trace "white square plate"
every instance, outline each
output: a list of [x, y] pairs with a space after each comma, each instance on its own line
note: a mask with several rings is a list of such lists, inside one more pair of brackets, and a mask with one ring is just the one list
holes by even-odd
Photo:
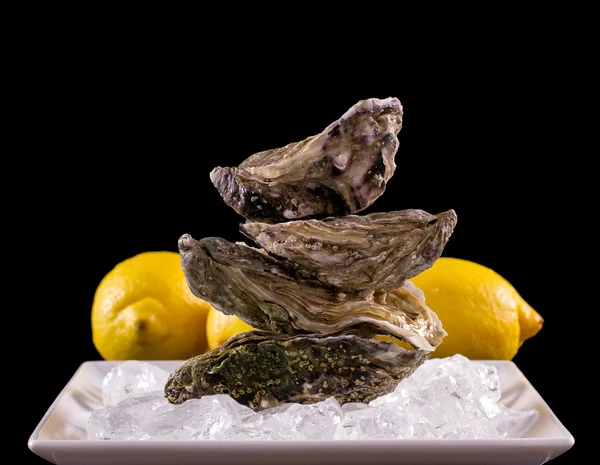
[[[567, 451], [574, 443], [574, 438], [558, 419], [523, 374], [512, 361], [482, 361], [497, 367], [500, 379], [503, 405], [519, 410], [536, 409], [540, 414], [539, 419], [522, 438], [485, 440], [421, 440], [415, 439], [395, 440], [246, 441], [87, 441], [85, 432], [87, 417], [91, 410], [102, 406], [101, 386], [103, 377], [119, 362], [103, 361], [90, 361], [82, 364], [50, 407], [30, 437], [29, 446], [34, 453], [51, 462], [62, 465], [175, 465], [283, 465], [304, 465], [308, 464], [331, 465], [377, 464], [446, 465], [536, 465], [544, 463]], [[173, 371], [183, 361], [149, 361], [168, 371]]]

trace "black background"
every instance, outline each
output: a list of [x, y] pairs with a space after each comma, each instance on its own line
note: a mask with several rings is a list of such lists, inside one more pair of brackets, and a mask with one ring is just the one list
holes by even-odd
[[[18, 248], [27, 283], [37, 283], [28, 293], [29, 305], [14, 312], [24, 316], [30, 339], [35, 342], [37, 376], [44, 381], [42, 390], [24, 382], [28, 400], [19, 438], [21, 448], [57, 394], [82, 362], [101, 359], [91, 340], [90, 313], [94, 292], [102, 277], [122, 260], [147, 250], [176, 250], [177, 240], [183, 233], [242, 240], [237, 228], [242, 218], [224, 204], [207, 176], [214, 166], [234, 166], [253, 153], [295, 141], [319, 132], [361, 98], [397, 96], [403, 103], [405, 116], [396, 162], [398, 167], [383, 196], [363, 213], [418, 207], [433, 213], [454, 208], [459, 221], [443, 255], [474, 260], [501, 273], [546, 320], [540, 333], [524, 343], [514, 361], [576, 439], [581, 428], [571, 384], [567, 377], [569, 360], [565, 313], [573, 311], [568, 293], [560, 290], [566, 250], [560, 225], [563, 169], [551, 157], [569, 158], [556, 127], [555, 103], [539, 85], [542, 63], [504, 59], [499, 63], [473, 55], [425, 70], [388, 54], [375, 63], [356, 57], [355, 63], [305, 63], [301, 67], [291, 58], [274, 65], [257, 50], [221, 62], [200, 53], [189, 55], [168, 50], [130, 46], [104, 51], [100, 42], [83, 49], [67, 49], [54, 56], [47, 50], [40, 52], [31, 83], [28, 121], [35, 127], [22, 142], [37, 158], [24, 160], [33, 200], [19, 211]], [[576, 462], [577, 446], [553, 462], [558, 465]], [[27, 463], [45, 463], [26, 450]]]

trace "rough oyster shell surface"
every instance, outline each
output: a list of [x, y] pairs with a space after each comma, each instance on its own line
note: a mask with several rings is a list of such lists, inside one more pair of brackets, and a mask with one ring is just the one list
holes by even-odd
[[404, 282], [431, 267], [440, 256], [456, 224], [457, 217], [452, 209], [435, 216], [417, 208], [386, 213], [374, 213], [362, 216], [331, 217], [323, 220], [299, 220], [276, 224], [250, 221], [240, 225], [241, 231], [269, 253], [288, 260], [295, 265], [309, 272], [326, 286], [332, 286], [343, 291], [358, 291], [372, 289], [392, 291], [401, 286]]
[[361, 211], [371, 205], [383, 192], [396, 167], [394, 159], [399, 146], [397, 135], [401, 128], [403, 112], [401, 102], [396, 98], [391, 98], [362, 100], [353, 106], [338, 120], [332, 123], [319, 134], [283, 147], [254, 154], [237, 167], [216, 167], [210, 174], [210, 178], [226, 203], [245, 218], [273, 222], [303, 218], [347, 215]]
[[333, 396], [342, 404], [348, 402], [367, 402], [392, 391], [401, 380], [409, 375], [428, 358], [429, 353], [421, 350], [406, 350], [391, 342], [383, 342], [354, 335], [331, 335], [291, 336], [267, 334], [255, 331], [236, 335], [220, 347], [204, 354], [191, 358], [172, 373], [165, 387], [165, 395], [170, 402], [178, 404], [190, 399], [208, 395], [225, 393], [230, 395], [240, 403], [248, 406], [257, 411], [287, 402], [308, 404], [317, 402]]
[[375, 293], [371, 292], [340, 292], [306, 276], [299, 276], [298, 271], [286, 261], [280, 260], [249, 246], [213, 237], [197, 241], [185, 233], [179, 240], [182, 267], [190, 289], [194, 295], [209, 302], [218, 310], [225, 314], [237, 316], [254, 328], [274, 333], [293, 334], [311, 333], [320, 334], [331, 334], [356, 327], [364, 327], [371, 335], [388, 334], [407, 341], [414, 347], [429, 351], [434, 350], [441, 342], [446, 333], [435, 313], [425, 305], [422, 293], [409, 281], [394, 292]]

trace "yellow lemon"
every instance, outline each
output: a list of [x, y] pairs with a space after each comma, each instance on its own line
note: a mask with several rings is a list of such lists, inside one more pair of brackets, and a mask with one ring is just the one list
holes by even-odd
[[456, 258], [440, 257], [431, 268], [410, 280], [424, 292], [426, 303], [439, 317], [448, 334], [431, 356], [436, 357], [445, 357], [459, 353], [471, 359], [488, 359], [509, 360], [513, 358], [525, 340], [537, 334], [542, 328], [543, 318], [522, 298], [514, 287], [498, 273], [480, 264], [470, 261]]
[[105, 275], [96, 290], [92, 306], [91, 319], [93, 342], [100, 355], [107, 360], [126, 360], [130, 359], [145, 360], [187, 359], [207, 351], [206, 330], [206, 319], [211, 305], [193, 295], [189, 289], [180, 262], [180, 255], [174, 252], [144, 252], [121, 262]]
[[213, 307], [208, 313], [206, 328], [207, 339], [209, 349], [214, 349], [220, 346], [233, 336], [239, 333], [253, 330], [253, 328], [234, 315], [225, 315]]

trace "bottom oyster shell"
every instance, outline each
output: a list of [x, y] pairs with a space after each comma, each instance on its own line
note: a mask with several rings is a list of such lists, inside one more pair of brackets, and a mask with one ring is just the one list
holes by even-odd
[[288, 402], [308, 404], [317, 402], [333, 396], [342, 404], [349, 402], [367, 402], [392, 391], [401, 380], [414, 372], [430, 355], [428, 351], [404, 349], [392, 342], [385, 342], [349, 334], [300, 336], [276, 335], [259, 331], [252, 331], [234, 336], [222, 346], [204, 354], [189, 359], [171, 374], [165, 386], [165, 395], [171, 403], [178, 404], [192, 398], [199, 398], [205, 395], [225, 393], [256, 411]]

